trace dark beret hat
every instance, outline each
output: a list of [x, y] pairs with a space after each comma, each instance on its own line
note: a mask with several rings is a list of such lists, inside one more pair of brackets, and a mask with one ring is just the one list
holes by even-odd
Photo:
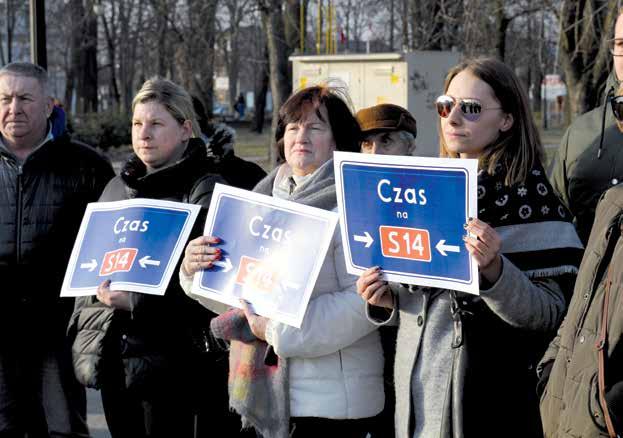
[[372, 107], [362, 109], [357, 112], [356, 118], [361, 128], [362, 134], [367, 134], [373, 131], [384, 131], [403, 130], [411, 133], [415, 136], [417, 135], [416, 120], [407, 110], [397, 105], [391, 104], [380, 104]]

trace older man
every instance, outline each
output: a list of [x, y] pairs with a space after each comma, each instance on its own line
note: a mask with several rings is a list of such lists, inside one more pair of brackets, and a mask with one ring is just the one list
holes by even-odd
[[[361, 152], [369, 154], [390, 155], [413, 155], [416, 148], [417, 127], [415, 118], [405, 109], [397, 105], [391, 104], [380, 104], [375, 106], [362, 109], [357, 112], [356, 117], [362, 131]], [[396, 326], [384, 326], [379, 328], [385, 360], [384, 375], [385, 405], [383, 411], [379, 415], [372, 431], [372, 438], [381, 438], [394, 436], [394, 425], [395, 395], [393, 373], [397, 330]]]
[[623, 151], [621, 147], [623, 140], [623, 134], [618, 130], [612, 113], [607, 110], [608, 101], [618, 88], [623, 75], [623, 8], [615, 22], [614, 37], [608, 41], [614, 67], [607, 81], [606, 96], [603, 105], [588, 112], [579, 117], [570, 125], [562, 139], [556, 158], [552, 176], [552, 184], [573, 215], [579, 237], [586, 245], [595, 216], [595, 208], [603, 192], [623, 181]]
[[415, 139], [417, 134], [416, 119], [405, 109], [395, 104], [380, 104], [375, 106], [362, 109], [356, 113], [356, 117], [362, 132], [361, 152], [365, 153], [385, 155], [413, 155], [416, 148]]
[[65, 331], [73, 306], [72, 300], [59, 298], [63, 276], [86, 204], [97, 200], [106, 183], [114, 174], [109, 163], [90, 147], [71, 140], [66, 133], [54, 136], [48, 119], [54, 106], [47, 90], [47, 72], [43, 69], [30, 63], [11, 63], [0, 69], [0, 277], [2, 281], [0, 299], [0, 437], [87, 437], [84, 389], [76, 382], [71, 365], [71, 352]]

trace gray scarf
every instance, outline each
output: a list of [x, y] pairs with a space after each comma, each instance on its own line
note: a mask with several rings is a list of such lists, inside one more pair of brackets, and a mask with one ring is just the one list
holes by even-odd
[[279, 189], [282, 179], [289, 177], [291, 173], [287, 164], [283, 164], [275, 169], [261, 181], [257, 185], [253, 191], [263, 194], [270, 195], [306, 205], [319, 208], [326, 210], [333, 210], [337, 205], [337, 201], [335, 189], [334, 167], [332, 158], [311, 174], [289, 195], [287, 193], [281, 194]]

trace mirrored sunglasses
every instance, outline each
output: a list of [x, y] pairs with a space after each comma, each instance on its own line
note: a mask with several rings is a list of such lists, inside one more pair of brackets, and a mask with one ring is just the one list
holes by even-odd
[[610, 100], [612, 111], [614, 116], [618, 121], [623, 122], [623, 95], [618, 95], [620, 96], [615, 96]]
[[478, 121], [481, 115], [482, 111], [494, 109], [501, 109], [501, 107], [491, 107], [485, 108], [479, 100], [472, 98], [458, 99], [448, 95], [442, 95], [436, 99], [435, 103], [439, 116], [447, 119], [455, 106], [458, 104], [462, 115], [465, 120], [472, 122]]

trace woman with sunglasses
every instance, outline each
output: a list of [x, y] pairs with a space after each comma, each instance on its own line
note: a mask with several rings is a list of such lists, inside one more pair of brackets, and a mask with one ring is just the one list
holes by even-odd
[[400, 438], [459, 437], [541, 437], [535, 367], [565, 314], [567, 282], [576, 272], [581, 255], [581, 245], [567, 212], [553, 192], [541, 164], [542, 147], [523, 91], [515, 75], [505, 64], [490, 58], [480, 58], [466, 61], [451, 69], [446, 78], [444, 94], [435, 101], [440, 118], [441, 156], [477, 159], [479, 163], [478, 188], [478, 219], [470, 219], [466, 225], [465, 247], [480, 267], [480, 296], [445, 290], [383, 282], [382, 268], [374, 267], [363, 273], [357, 282], [358, 292], [368, 304], [368, 316], [379, 324], [399, 323], [395, 366], [396, 404], [396, 436]]

